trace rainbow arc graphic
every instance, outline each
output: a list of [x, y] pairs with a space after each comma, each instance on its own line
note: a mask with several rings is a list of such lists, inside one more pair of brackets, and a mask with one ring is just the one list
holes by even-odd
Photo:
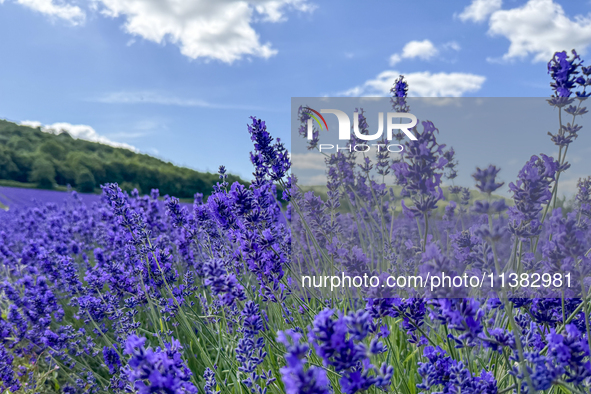
[[328, 132], [328, 127], [326, 122], [323, 116], [317, 111], [308, 107], [304, 107], [304, 109], [311, 111], [310, 115], [318, 124], [321, 129], [323, 128], [322, 125], [322, 124], [318, 118], [313, 114], [315, 114], [322, 119], [322, 123], [323, 122], [326, 129]]

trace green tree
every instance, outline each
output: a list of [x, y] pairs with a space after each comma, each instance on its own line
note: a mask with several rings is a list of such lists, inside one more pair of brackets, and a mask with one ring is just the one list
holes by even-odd
[[18, 173], [18, 168], [13, 161], [9, 151], [0, 145], [0, 179], [10, 179]]
[[42, 143], [39, 147], [39, 151], [48, 155], [53, 159], [63, 160], [66, 154], [66, 151], [63, 146], [58, 143], [55, 139], [50, 139]]
[[76, 178], [77, 172], [74, 167], [68, 166], [66, 162], [56, 162], [55, 165], [56, 175], [55, 179], [58, 185], [76, 185]]
[[33, 155], [26, 153], [22, 153], [18, 151], [13, 152], [12, 160], [18, 168], [18, 172], [14, 177], [9, 178], [20, 182], [25, 182], [29, 181], [29, 175], [31, 171], [34, 159]]
[[30, 141], [25, 138], [15, 135], [11, 137], [10, 136], [9, 142], [8, 140], [7, 146], [16, 151], [31, 151], [33, 150], [33, 146]]
[[93, 175], [87, 168], [83, 167], [77, 175], [76, 180], [76, 185], [80, 192], [93, 192], [96, 184], [95, 179]]
[[56, 174], [54, 166], [50, 161], [44, 158], [38, 158], [34, 161], [30, 177], [30, 181], [37, 183], [40, 188], [51, 189], [53, 188], [55, 182], [55, 178]]

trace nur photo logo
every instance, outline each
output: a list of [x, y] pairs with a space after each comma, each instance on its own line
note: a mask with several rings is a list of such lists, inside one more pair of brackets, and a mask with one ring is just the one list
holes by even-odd
[[[353, 127], [351, 127], [351, 122], [349, 117], [344, 111], [335, 109], [320, 109], [320, 112], [309, 107], [303, 107], [310, 117], [307, 121], [307, 139], [310, 140], [314, 139], [314, 121], [318, 124], [319, 128], [328, 130], [328, 125], [325, 118], [322, 114], [333, 114], [337, 117], [338, 123], [338, 139], [348, 141], [351, 139], [351, 128], [356, 138], [365, 141], [376, 141], [382, 138], [384, 134], [384, 112], [378, 112], [378, 130], [373, 134], [364, 134], [360, 131], [359, 122], [359, 113], [357, 110], [353, 112]], [[393, 130], [399, 130], [412, 140], [418, 140], [410, 130], [417, 125], [418, 121], [415, 115], [409, 113], [393, 112], [387, 112], [385, 117], [386, 119], [386, 140], [393, 140]], [[324, 151], [334, 149], [338, 150], [343, 149], [359, 152], [365, 152], [371, 150], [370, 145], [364, 144], [348, 145], [344, 147], [340, 147], [336, 144], [319, 144], [319, 150]], [[371, 144], [376, 147], [378, 151], [385, 147], [389, 151], [395, 153], [403, 150], [403, 146], [398, 144], [384, 145], [386, 144]], [[410, 122], [404, 123], [400, 123], [404, 119], [410, 119]], [[395, 145], [398, 150], [392, 150]]]

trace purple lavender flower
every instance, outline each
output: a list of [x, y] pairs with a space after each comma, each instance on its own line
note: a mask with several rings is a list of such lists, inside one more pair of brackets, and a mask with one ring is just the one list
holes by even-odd
[[339, 382], [344, 393], [351, 394], [366, 390], [373, 386], [379, 387], [386, 390], [389, 386], [393, 373], [393, 368], [384, 363], [378, 370], [370, 363], [369, 355], [382, 353], [388, 350], [383, 344], [375, 339], [371, 343], [369, 349], [361, 342], [368, 334], [371, 323], [368, 311], [358, 311], [346, 316], [340, 314], [335, 321], [332, 317], [335, 311], [326, 308], [316, 316], [311, 330], [308, 335], [309, 341], [313, 343], [317, 354], [323, 358], [324, 364], [333, 366], [342, 376]]
[[460, 299], [441, 299], [431, 300], [431, 304], [438, 306], [432, 313], [433, 317], [454, 330], [461, 332], [461, 335], [457, 336], [450, 334], [451, 338], [457, 342], [456, 348], [461, 348], [467, 346], [475, 346], [477, 340], [483, 331], [483, 319], [484, 311], [480, 308], [480, 304], [476, 300], [468, 298]]
[[[404, 76], [400, 75], [400, 77], [396, 79], [393, 86], [390, 90], [390, 92], [392, 95], [391, 101], [393, 109], [397, 112], [408, 112], [411, 110], [407, 104], [406, 99], [408, 92], [409, 87], [408, 83], [404, 80]], [[401, 135], [399, 140], [403, 139]]]
[[2, 391], [7, 390], [14, 392], [18, 391], [21, 387], [21, 383], [16, 377], [14, 373], [13, 367], [13, 363], [14, 357], [4, 348], [4, 344], [0, 348], [0, 388]]
[[245, 300], [244, 288], [239, 283], [234, 274], [228, 274], [221, 259], [213, 259], [203, 265], [205, 279], [204, 284], [211, 287], [213, 294], [220, 297], [221, 300], [227, 305], [233, 304], [236, 299], [241, 300]]
[[484, 394], [497, 394], [497, 383], [492, 374], [483, 370], [480, 376], [473, 376], [466, 368], [463, 363], [457, 361], [446, 355], [445, 351], [438, 346], [436, 347], [429, 346], [424, 349], [423, 355], [429, 362], [419, 362], [419, 374], [422, 378], [422, 382], [417, 387], [424, 390], [433, 390], [437, 387], [441, 387], [443, 393], [448, 393], [462, 392]]
[[548, 349], [548, 354], [554, 365], [561, 369], [561, 372], [567, 376], [566, 380], [577, 385], [581, 383], [591, 376], [591, 362], [587, 359], [589, 355], [589, 347], [586, 339], [582, 336], [580, 331], [571, 323], [566, 326], [566, 335], [557, 334], [554, 329], [547, 335]]
[[576, 75], [578, 75], [578, 69], [581, 64], [580, 57], [575, 50], [572, 50], [572, 58], [569, 57], [566, 51], [558, 52], [555, 53], [552, 59], [548, 64], [548, 72], [553, 80], [554, 81], [550, 84], [554, 91], [557, 97], [570, 97], [573, 88], [576, 82]]
[[510, 230], [513, 234], [522, 237], [532, 237], [538, 235], [541, 231], [539, 217], [543, 204], [548, 204], [552, 196], [550, 186], [554, 182], [556, 174], [559, 170], [565, 169], [565, 166], [559, 166], [559, 163], [552, 158], [542, 154], [541, 157], [533, 156], [531, 158], [519, 172], [517, 183], [510, 183], [509, 188], [513, 195], [513, 199], [516, 205], [508, 210], [510, 221], [511, 219]]
[[126, 340], [124, 354], [131, 356], [127, 364], [122, 370], [122, 374], [129, 383], [131, 389], [143, 394], [159, 392], [168, 393], [198, 393], [197, 389], [190, 380], [192, 375], [182, 358], [182, 347], [178, 341], [173, 338], [171, 343], [166, 343], [164, 349], [159, 347], [155, 349], [145, 347], [146, 339], [132, 335]]
[[208, 367], [205, 370], [204, 374], [205, 386], [204, 384], [205, 393], [208, 394], [218, 394], [222, 391], [217, 390], [217, 384], [215, 376], [215, 372]]
[[582, 215], [588, 218], [591, 218], [591, 175], [586, 178], [582, 179], [580, 178], [577, 183], [577, 187], [578, 191], [575, 197], [575, 200], [578, 205], [578, 211], [579, 221]]
[[483, 193], [490, 194], [494, 192], [504, 184], [504, 182], [498, 183], [496, 181], [496, 177], [501, 170], [495, 167], [497, 166], [491, 165], [483, 170], [477, 167], [476, 172], [471, 176], [477, 181], [476, 187]]
[[283, 178], [290, 167], [290, 162], [288, 153], [283, 144], [279, 139], [273, 144], [273, 137], [268, 133], [265, 122], [252, 116], [252, 124], [247, 127], [254, 143], [255, 150], [251, 155], [251, 161], [255, 167], [255, 173], [256, 183], [261, 182], [267, 178], [272, 181], [276, 181]]
[[[238, 370], [246, 374], [247, 378], [242, 381], [253, 393], [260, 394], [264, 394], [265, 390], [261, 387], [267, 386], [275, 381], [271, 371], [262, 371], [261, 375], [257, 371], [258, 367], [262, 364], [267, 354], [264, 348], [265, 345], [264, 338], [259, 337], [260, 332], [264, 330], [263, 322], [258, 305], [252, 301], [247, 301], [241, 314], [243, 325], [241, 329], [243, 336], [239, 341], [236, 349], [237, 359], [241, 364]], [[264, 382], [262, 386], [259, 380]]]
[[287, 394], [329, 394], [330, 392], [328, 388], [329, 384], [325, 371], [319, 368], [312, 366], [306, 370], [304, 368], [307, 362], [307, 357], [310, 350], [309, 346], [305, 343], [301, 343], [302, 335], [292, 330], [277, 331], [277, 340], [287, 348], [287, 352], [285, 358], [287, 365], [281, 368], [280, 370], [285, 388]]
[[348, 331], [346, 320], [342, 316], [334, 321], [332, 318], [334, 311], [330, 309], [326, 309], [318, 313], [314, 320], [314, 324], [309, 334], [309, 340], [314, 344], [317, 354], [324, 359], [325, 364], [334, 366], [337, 371], [342, 371], [353, 368], [365, 357], [365, 347], [362, 345], [356, 345], [352, 339], [347, 338]]
[[108, 367], [110, 374], [114, 374], [118, 372], [121, 367], [121, 361], [118, 354], [116, 350], [116, 343], [113, 347], [109, 347], [105, 346], [103, 349], [103, 358], [107, 367]]
[[187, 213], [185, 207], [181, 207], [178, 198], [172, 197], [165, 204], [169, 214], [175, 227], [184, 227], [187, 223]]
[[444, 168], [448, 161], [444, 156], [444, 145], [438, 144], [435, 134], [438, 130], [431, 121], [423, 121], [423, 132], [418, 134], [416, 141], [410, 140], [406, 142], [406, 147], [402, 154], [403, 161], [393, 163], [392, 168], [397, 180], [397, 184], [403, 186], [403, 194], [409, 195], [415, 205], [407, 208], [402, 200], [403, 210], [407, 211], [411, 216], [422, 217], [437, 208], [437, 202], [443, 198], [441, 186]]

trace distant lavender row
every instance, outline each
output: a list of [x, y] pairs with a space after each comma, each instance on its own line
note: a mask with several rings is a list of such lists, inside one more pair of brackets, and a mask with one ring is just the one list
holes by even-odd
[[[67, 192], [33, 189], [8, 187], [0, 186], [0, 203], [10, 208], [21, 207], [28, 207], [40, 204], [51, 203], [62, 204], [71, 194]], [[100, 200], [100, 195], [94, 194], [79, 194], [81, 200], [88, 205], [89, 205]]]
[[[71, 192], [38, 189], [20, 188], [0, 186], [0, 204], [13, 209], [19, 207], [25, 208], [35, 206], [40, 204], [44, 205], [47, 203], [62, 204], [71, 198]], [[77, 193], [80, 200], [88, 206], [95, 202], [100, 202], [102, 195], [95, 194]], [[179, 202], [182, 205], [190, 205], [190, 203]], [[159, 202], [164, 205], [164, 200]]]

